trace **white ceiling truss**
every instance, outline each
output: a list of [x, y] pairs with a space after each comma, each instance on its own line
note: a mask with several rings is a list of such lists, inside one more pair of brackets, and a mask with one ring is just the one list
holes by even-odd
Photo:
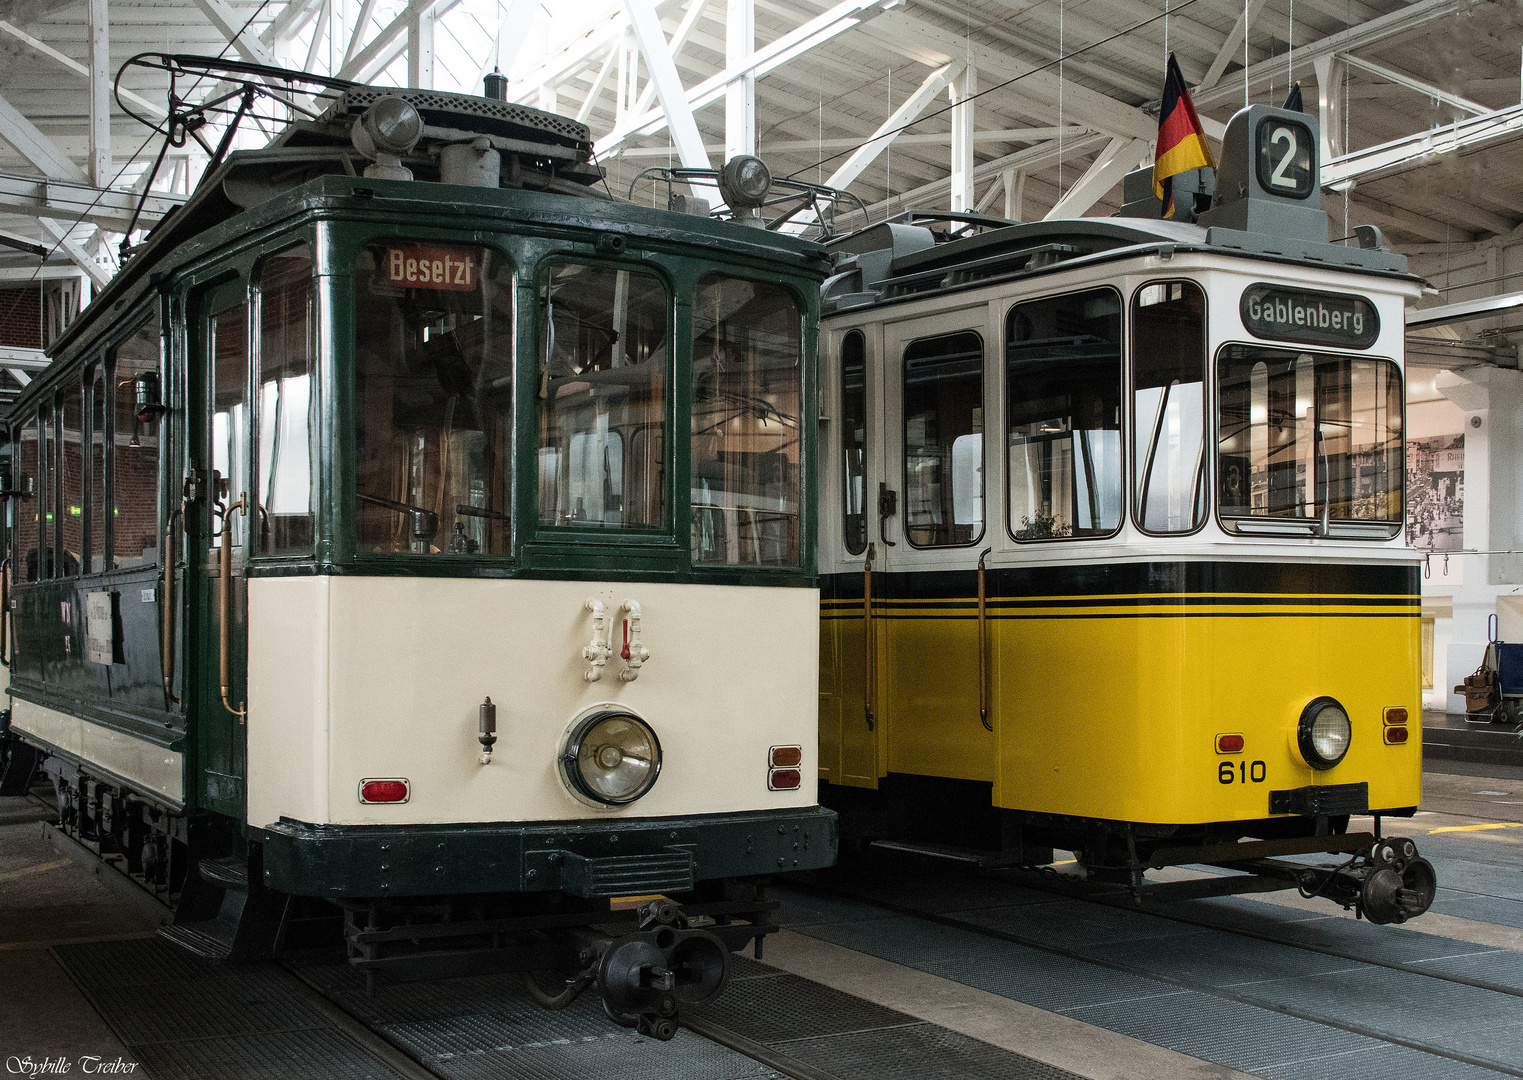
[[[1028, 218], [1108, 214], [1119, 205], [1121, 176], [1151, 158], [1166, 47], [1176, 54], [1212, 137], [1245, 101], [1281, 103], [1293, 74], [1324, 130], [1324, 204], [1340, 233], [1366, 221], [1381, 225], [1399, 248], [1514, 239], [1523, 218], [1523, 170], [1516, 165], [1523, 125], [1519, 76], [1523, 37], [1503, 4], [1469, 0], [1179, 0], [1141, 0], [43, 0], [25, 5], [0, 2], [0, 229], [46, 246], [48, 257], [0, 246], [0, 285], [76, 273], [102, 284], [160, 147], [121, 106], [158, 121], [165, 113], [163, 76], [133, 68], [116, 99], [111, 82], [127, 57], [145, 51], [219, 55], [364, 81], [478, 93], [482, 75], [498, 67], [510, 76], [510, 98], [585, 121], [616, 193], [652, 164], [717, 165], [736, 153], [757, 151], [774, 171], [852, 188], [877, 218], [906, 209], [964, 210]], [[148, 227], [194, 188], [208, 155], [194, 142], [170, 151], [152, 182], [138, 227]], [[292, 113], [274, 96], [261, 99], [233, 145], [260, 146]], [[216, 144], [220, 114], [204, 133]], [[207, 82], [194, 96], [226, 91]]]

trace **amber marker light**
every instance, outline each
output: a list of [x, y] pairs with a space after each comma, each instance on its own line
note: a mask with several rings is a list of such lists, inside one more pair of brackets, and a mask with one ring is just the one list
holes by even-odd
[[796, 746], [774, 746], [770, 748], [769, 757], [770, 767], [777, 768], [781, 767], [792, 768], [799, 766], [802, 760], [802, 747]]
[[1233, 754], [1242, 752], [1245, 745], [1245, 740], [1243, 735], [1239, 733], [1230, 733], [1228, 734], [1219, 734], [1216, 738], [1216, 748], [1218, 754]]
[[406, 803], [410, 797], [410, 782], [404, 778], [388, 778], [386, 779], [365, 779], [360, 782], [359, 793], [360, 802], [368, 804], [387, 803]]
[[1400, 707], [1386, 709], [1384, 715], [1384, 720], [1387, 725], [1405, 725], [1408, 721], [1408, 710]]
[[1390, 745], [1402, 745], [1407, 743], [1409, 735], [1409, 730], [1404, 726], [1391, 725], [1386, 727], [1384, 741]]

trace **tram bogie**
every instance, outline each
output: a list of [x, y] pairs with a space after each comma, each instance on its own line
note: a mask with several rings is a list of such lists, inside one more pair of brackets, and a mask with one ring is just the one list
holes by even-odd
[[[167, 936], [210, 957], [265, 955], [306, 922], [342, 923], [351, 961], [368, 972], [533, 967], [539, 982], [599, 986], [616, 1019], [667, 1039], [676, 1010], [722, 988], [729, 952], [773, 931], [767, 876], [833, 861], [836, 818], [815, 799], [814, 339], [824, 255], [811, 241], [602, 198], [584, 126], [504, 102], [343, 86], [322, 120], [297, 124], [269, 150], [233, 154], [147, 242], [71, 328], [11, 414], [9, 499], [15, 607], [9, 639], [12, 745], [30, 747], [56, 786], [63, 832], [94, 847], [177, 910]], [[500, 174], [450, 165], [461, 142], [500, 157]], [[414, 131], [407, 148], [360, 137], [377, 109], [390, 110], [386, 138]], [[585, 928], [624, 920], [631, 934], [611, 942]], [[609, 907], [615, 897], [656, 895], [660, 903]]]
[[[828, 447], [822, 481], [822, 799], [841, 810], [846, 835], [982, 850], [985, 860], [1040, 864], [1054, 847], [1076, 851], [1091, 874], [1141, 884], [1148, 868], [1213, 862], [1301, 881], [1281, 857], [1322, 851], [1359, 856], [1347, 881], [1318, 890], [1381, 921], [1399, 921], [1427, 907], [1431, 869], [1412, 851], [1388, 891], [1403, 902], [1367, 901], [1359, 889], [1394, 863], [1376, 842], [1381, 818], [1411, 815], [1422, 798], [1417, 564], [1403, 542], [1403, 307], [1421, 288], [1370, 229], [1356, 248], [1330, 243], [1317, 200], [1314, 119], [1258, 106], [1235, 117], [1217, 189], [1240, 193], [1199, 212], [1199, 223], [1130, 217], [1011, 224], [963, 215], [907, 217], [835, 242], [838, 272], [827, 284], [823, 343]], [[1310, 138], [1310, 188], [1289, 200], [1253, 178], [1254, 131]], [[1348, 833], [1350, 815], [1375, 815], [1375, 834]]]

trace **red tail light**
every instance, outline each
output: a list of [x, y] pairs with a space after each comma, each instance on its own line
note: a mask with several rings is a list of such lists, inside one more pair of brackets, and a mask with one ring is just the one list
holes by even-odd
[[800, 746], [775, 746], [770, 749], [769, 761], [771, 766], [775, 768], [779, 767], [790, 768], [799, 766], [802, 760], [802, 750]]
[[1240, 734], [1219, 734], [1216, 740], [1217, 753], [1222, 754], [1233, 754], [1242, 752], [1245, 744], [1244, 736]]
[[1385, 723], [1389, 725], [1405, 725], [1408, 720], [1408, 709], [1398, 707], [1396, 708], [1389, 708], [1385, 710]]
[[1404, 744], [1408, 741], [1409, 731], [1405, 726], [1388, 726], [1385, 730], [1385, 743], [1393, 745], [1399, 745]]
[[410, 797], [410, 785], [407, 779], [367, 779], [360, 782], [359, 796], [362, 803], [406, 803]]
[[787, 768], [771, 769], [769, 776], [769, 790], [791, 790], [799, 788], [801, 784], [801, 772], [797, 769]]

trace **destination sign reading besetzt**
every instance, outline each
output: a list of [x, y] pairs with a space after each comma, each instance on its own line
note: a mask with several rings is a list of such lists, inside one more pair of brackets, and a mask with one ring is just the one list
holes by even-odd
[[1259, 284], [1248, 287], [1243, 293], [1240, 308], [1244, 326], [1254, 336], [1265, 339], [1364, 349], [1374, 344], [1379, 332], [1378, 314], [1370, 300], [1354, 295], [1317, 292]]
[[391, 285], [455, 291], [473, 291], [477, 288], [476, 259], [474, 252], [456, 249], [417, 245], [406, 247], [386, 247], [384, 261], [387, 280]]

